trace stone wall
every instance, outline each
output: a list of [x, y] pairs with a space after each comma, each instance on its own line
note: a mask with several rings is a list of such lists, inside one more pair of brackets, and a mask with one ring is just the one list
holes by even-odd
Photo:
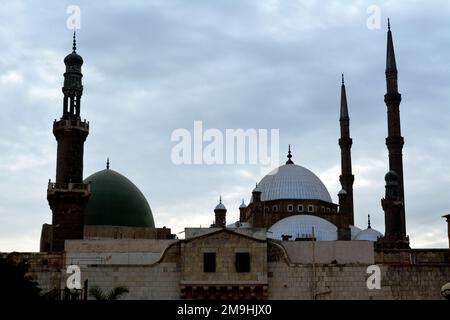
[[141, 300], [165, 300], [180, 299], [180, 293], [179, 287], [180, 277], [180, 246], [176, 244], [167, 248], [159, 261], [153, 264], [141, 265], [108, 265], [104, 264], [98, 265], [88, 265], [81, 268], [82, 281], [88, 279], [89, 287], [97, 286], [106, 291], [110, 290], [118, 286], [125, 286], [129, 289], [129, 293], [124, 295], [122, 299]]
[[366, 283], [369, 274], [366, 273], [368, 265], [350, 265], [346, 266], [330, 265], [318, 265], [314, 267], [310, 265], [293, 265], [289, 266], [283, 261], [269, 262], [269, 299], [326, 299], [387, 299], [391, 300], [402, 299], [443, 299], [440, 294], [440, 288], [450, 280], [450, 266], [395, 266], [379, 265], [381, 272], [381, 289], [368, 290]]
[[118, 226], [91, 225], [84, 225], [84, 239], [151, 239], [170, 239], [172, 235], [171, 234], [171, 229], [163, 227], [163, 228], [134, 227]]
[[[241, 297], [279, 299], [440, 299], [440, 287], [450, 281], [450, 264], [448, 260], [448, 249], [420, 249], [397, 251], [372, 251], [366, 242], [346, 242], [340, 247], [339, 241], [323, 243], [325, 247], [319, 250], [314, 265], [309, 260], [311, 243], [290, 241], [283, 247], [279, 242], [265, 241], [223, 230], [191, 239], [181, 240], [74, 240], [65, 242], [69, 251], [63, 254], [37, 253], [11, 253], [14, 260], [27, 262], [29, 266], [29, 275], [38, 282], [43, 293], [64, 288], [67, 280], [66, 265], [73, 263], [73, 258], [81, 258], [92, 254], [98, 256], [111, 255], [111, 259], [80, 263], [82, 281], [88, 279], [89, 288], [96, 285], [107, 291], [117, 286], [126, 286], [130, 291], [123, 299], [159, 299], [202, 298], [207, 293], [220, 298]], [[235, 253], [244, 250], [251, 253], [251, 273], [237, 273], [234, 264]], [[375, 257], [374, 263], [381, 268], [381, 289], [368, 290], [366, 282], [369, 276], [367, 270]], [[208, 274], [203, 272], [203, 250], [217, 250], [217, 272]], [[127, 254], [137, 255], [131, 261]], [[352, 251], [357, 250], [361, 251], [352, 256]], [[151, 255], [155, 255], [151, 260], [145, 259]], [[328, 263], [318, 263], [322, 259]], [[284, 248], [297, 245], [297, 248]], [[351, 262], [356, 257], [360, 260]]]
[[309, 264], [313, 263], [322, 264], [350, 264], [354, 263], [365, 264], [374, 264], [374, 247], [373, 242], [367, 241], [282, 241], [278, 241], [270, 240], [275, 245], [279, 245], [284, 249], [286, 257], [290, 263], [301, 264]]
[[147, 239], [135, 240], [118, 239], [116, 240], [108, 239], [98, 240], [68, 240], [65, 244], [66, 248], [65, 261], [66, 265], [76, 264], [81, 266], [86, 265], [99, 264], [120, 265], [129, 265], [152, 264], [160, 260], [166, 249], [172, 244], [177, 242], [177, 240], [151, 240]]
[[[42, 289], [41, 294], [44, 294], [54, 289], [61, 289], [61, 276], [62, 272], [61, 267], [63, 259], [62, 253], [14, 253], [8, 254], [16, 263], [23, 262], [27, 263], [28, 267], [28, 274], [33, 280], [38, 282], [38, 286]], [[6, 259], [7, 254], [0, 254]]]
[[120, 266], [102, 265], [85, 267], [81, 269], [83, 282], [87, 278], [89, 281], [89, 287], [95, 286], [99, 286], [102, 290], [107, 291], [119, 286], [125, 286], [129, 289], [129, 293], [123, 296], [123, 299], [143, 300], [150, 299], [165, 300], [180, 299], [179, 285], [180, 273], [176, 262], [164, 262], [153, 265], [128, 265]]

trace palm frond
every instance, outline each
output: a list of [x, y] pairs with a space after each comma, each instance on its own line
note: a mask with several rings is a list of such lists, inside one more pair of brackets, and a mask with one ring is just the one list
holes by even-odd
[[106, 300], [107, 298], [107, 297], [103, 291], [97, 286], [93, 286], [89, 289], [89, 293], [94, 299], [99, 300]]
[[114, 288], [108, 293], [107, 298], [109, 300], [118, 300], [120, 297], [129, 292], [128, 288], [123, 286], [118, 286]]

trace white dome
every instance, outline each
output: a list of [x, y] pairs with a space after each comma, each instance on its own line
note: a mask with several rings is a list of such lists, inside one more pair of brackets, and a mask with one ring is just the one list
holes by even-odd
[[307, 215], [294, 215], [280, 220], [270, 227], [267, 232], [267, 238], [282, 240], [282, 235], [288, 235], [292, 236], [291, 240], [295, 240], [295, 238], [310, 237], [312, 236], [312, 229], [314, 226], [314, 233], [316, 240], [325, 241], [332, 241], [337, 240], [337, 227], [329, 221], [315, 216]]
[[370, 228], [369, 228], [359, 232], [354, 239], [354, 240], [367, 241], [377, 241], [379, 237], [382, 237], [382, 233], [374, 229]]
[[308, 199], [321, 200], [332, 203], [331, 196], [323, 183], [314, 173], [304, 167], [293, 164], [286, 164], [272, 171], [264, 177], [258, 185], [258, 187], [261, 191], [261, 201], [265, 201], [285, 199]]
[[362, 229], [352, 225], [349, 226], [351, 233], [351, 240], [354, 240], [356, 237], [358, 233], [362, 231]]

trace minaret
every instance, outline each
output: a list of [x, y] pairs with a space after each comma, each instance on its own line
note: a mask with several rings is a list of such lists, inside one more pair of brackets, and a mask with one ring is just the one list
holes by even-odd
[[401, 249], [402, 248], [409, 248], [409, 240], [406, 236], [406, 232], [404, 228], [404, 220], [402, 214], [404, 211], [403, 202], [400, 196], [400, 187], [398, 174], [394, 171], [389, 171], [385, 176], [386, 185], [385, 188], [385, 196], [381, 201], [382, 207], [385, 213], [385, 236], [378, 241], [378, 246], [389, 248]]
[[81, 98], [83, 90], [81, 67], [83, 63], [82, 57], [76, 53], [76, 40], [74, 31], [72, 52], [63, 59], [66, 66], [64, 77], [64, 84], [62, 88], [63, 96], [63, 111], [60, 120], [55, 120], [53, 124], [53, 133], [57, 141], [57, 152], [56, 183], [49, 182], [48, 186], [47, 197], [52, 213], [52, 251], [62, 251], [64, 247], [64, 241], [68, 239], [83, 239], [84, 209], [90, 194], [89, 185], [83, 183], [83, 157], [84, 143], [89, 133], [89, 123], [80, 119], [81, 104]]
[[239, 205], [240, 216], [239, 221], [241, 222], [245, 222], [246, 219], [245, 212], [247, 208], [246, 204], [245, 203], [243, 198], [242, 201], [242, 202], [240, 206]]
[[257, 183], [256, 185], [252, 192], [252, 198], [251, 209], [250, 214], [251, 218], [249, 222], [254, 227], [260, 228], [265, 226], [265, 214], [263, 204], [261, 200], [261, 196], [262, 194], [261, 187], [260, 189]]
[[352, 141], [350, 134], [350, 127], [349, 122], [350, 122], [347, 103], [346, 90], [344, 80], [344, 75], [342, 75], [341, 93], [340, 116], [340, 131], [341, 137], [339, 140], [339, 144], [341, 151], [341, 171], [340, 180], [342, 189], [339, 193], [339, 213], [348, 217], [347, 221], [349, 225], [354, 225], [353, 187], [354, 177], [352, 173], [351, 153]]
[[221, 195], [220, 197], [219, 203], [216, 207], [214, 211], [215, 213], [215, 223], [211, 226], [214, 227], [218, 227], [225, 228], [226, 224], [226, 214], [227, 210], [225, 206], [222, 204]]
[[[400, 223], [397, 231], [401, 233], [401, 238], [406, 240], [405, 212], [404, 191], [402, 153], [404, 143], [404, 139], [401, 135], [400, 114], [399, 108], [401, 100], [401, 95], [398, 91], [398, 74], [393, 43], [392, 34], [390, 27], [390, 22], [388, 18], [387, 46], [386, 65], [386, 82], [387, 92], [384, 98], [387, 108], [388, 136], [386, 139], [386, 143], [389, 155], [389, 170], [395, 172], [398, 177], [398, 184], [399, 200], [403, 202], [400, 214]], [[389, 236], [386, 230], [386, 237]]]

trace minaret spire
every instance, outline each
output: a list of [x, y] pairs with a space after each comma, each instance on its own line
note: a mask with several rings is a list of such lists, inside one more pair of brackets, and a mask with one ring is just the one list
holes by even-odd
[[[395, 183], [398, 194], [395, 199], [400, 205], [391, 201], [385, 200], [383, 206], [385, 213], [386, 225], [390, 226], [385, 230], [385, 239], [394, 246], [402, 246], [409, 242], [406, 237], [405, 209], [404, 202], [403, 163], [402, 156], [402, 151], [404, 143], [404, 139], [401, 135], [400, 110], [401, 95], [398, 91], [398, 73], [396, 63], [392, 34], [390, 26], [390, 22], [388, 19], [387, 43], [386, 66], [386, 84], [387, 92], [384, 97], [387, 108], [387, 113], [388, 135], [386, 139], [386, 143], [389, 155], [389, 167], [390, 173], [388, 178], [395, 177]], [[390, 183], [391, 181], [385, 180]]]
[[388, 18], [387, 46], [386, 59], [386, 70], [385, 70], [387, 82], [387, 92], [398, 92], [397, 75], [398, 73], [396, 63], [394, 47], [393, 42], [392, 33], [390, 27], [390, 22]]
[[71, 52], [76, 53], [76, 32], [74, 29], [73, 38], [73, 48], [72, 46], [73, 51]]
[[341, 151], [341, 171], [340, 180], [342, 188], [345, 192], [340, 192], [339, 197], [339, 211], [346, 219], [344, 224], [346, 227], [354, 224], [353, 188], [354, 176], [352, 173], [351, 148], [352, 144], [352, 140], [350, 136], [350, 122], [348, 110], [346, 91], [344, 80], [344, 76], [342, 73], [341, 93], [340, 116], [340, 130], [341, 136], [339, 140], [339, 144]]
[[341, 100], [340, 117], [340, 121], [349, 119], [347, 102], [346, 91], [344, 80], [344, 76], [342, 73], [341, 95]]
[[292, 156], [290, 147], [290, 143], [288, 149], [288, 156], [287, 154], [288, 161], [287, 159], [286, 164], [293, 164], [295, 163], [291, 160]]

